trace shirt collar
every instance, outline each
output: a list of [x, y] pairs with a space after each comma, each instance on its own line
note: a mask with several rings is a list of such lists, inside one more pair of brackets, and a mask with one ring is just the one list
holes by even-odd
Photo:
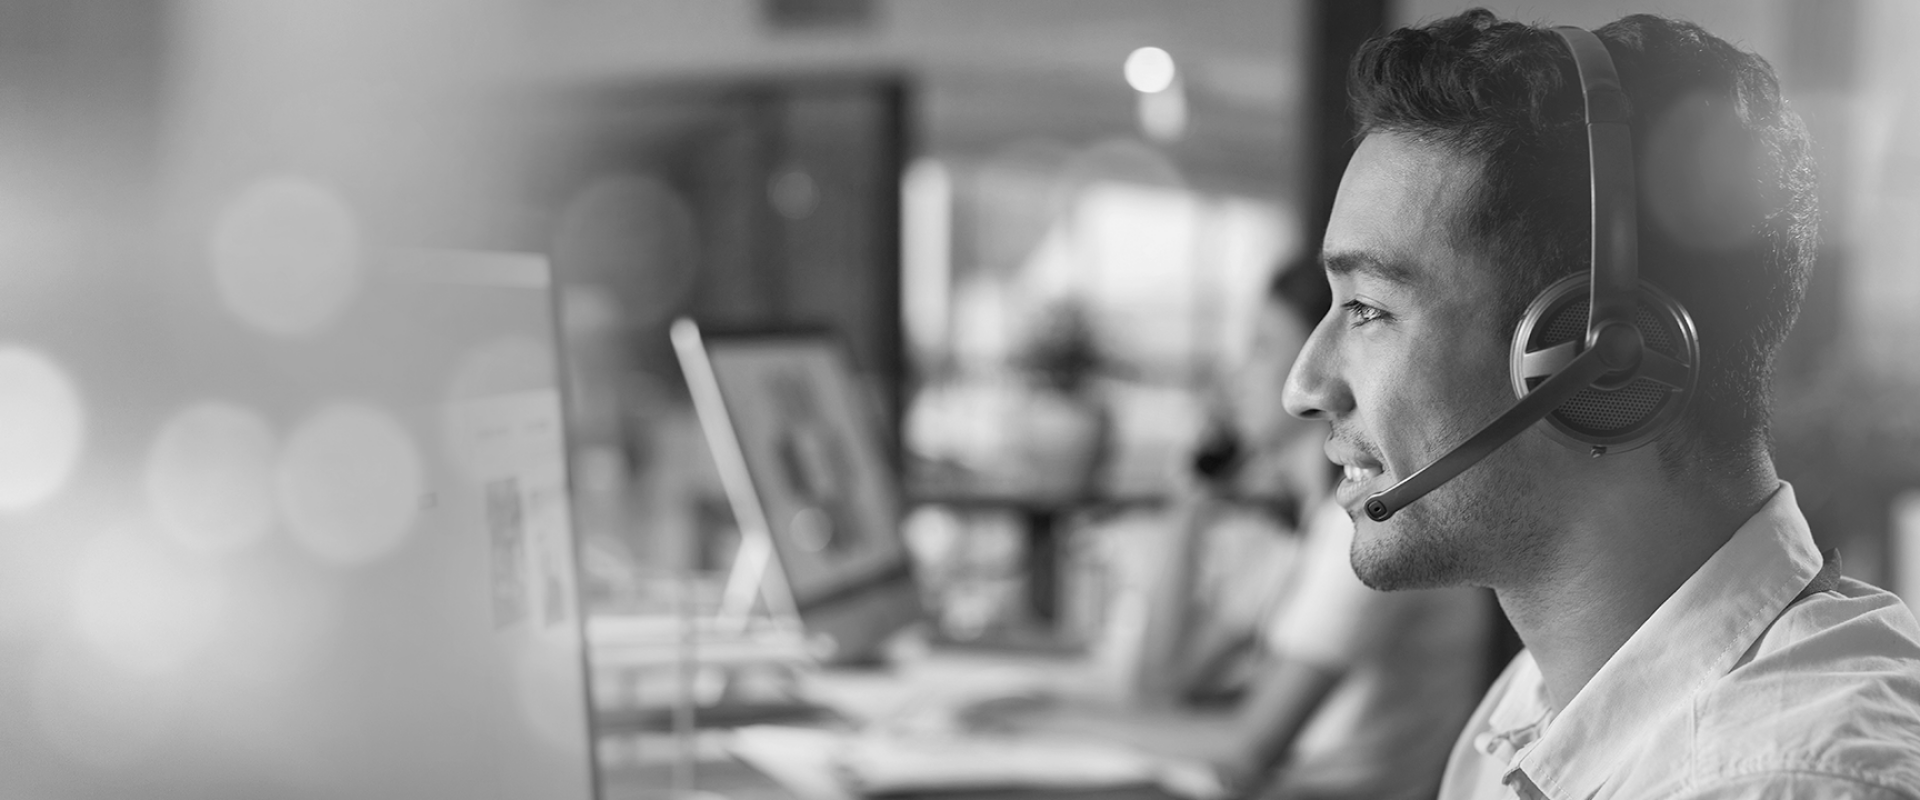
[[1518, 752], [1537, 741], [1552, 719], [1553, 712], [1545, 691], [1544, 683], [1530, 652], [1523, 650], [1508, 669], [1512, 672], [1506, 691], [1499, 696], [1485, 723], [1485, 730], [1474, 736], [1473, 747], [1502, 764], [1512, 764]]
[[1618, 760], [1666, 710], [1681, 707], [1707, 682], [1728, 672], [1819, 571], [1823, 563], [1789, 484], [1783, 482], [1774, 495], [1630, 637], [1556, 717], [1530, 749], [1519, 743], [1519, 759], [1511, 763], [1552, 797], [1590, 797], [1606, 783]]

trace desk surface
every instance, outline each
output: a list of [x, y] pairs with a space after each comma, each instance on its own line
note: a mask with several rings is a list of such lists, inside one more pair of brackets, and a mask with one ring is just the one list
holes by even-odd
[[[1084, 691], [1099, 680], [1098, 671], [1087, 659], [1048, 654], [975, 652], [944, 650], [908, 654], [885, 668], [823, 670], [808, 677], [808, 694], [856, 723], [888, 725], [909, 721], [921, 714], [938, 715], [967, 700], [1071, 687]], [[732, 800], [820, 800], [831, 792], [796, 790], [739, 761], [710, 751], [696, 765], [696, 788]], [[602, 768], [602, 800], [666, 800], [673, 772], [669, 763], [654, 762]], [[1156, 788], [1144, 786], [1064, 791], [1049, 790], [944, 791], [923, 795], [948, 800], [983, 798], [999, 800], [1052, 797], [1111, 798], [1118, 800], [1167, 800], [1171, 796]]]
[[[736, 760], [701, 763], [697, 785], [699, 792], [720, 796], [714, 800], [798, 800], [794, 794], [770, 778]], [[1086, 800], [1176, 800], [1172, 796], [1153, 788], [1130, 788], [1069, 791], [1047, 790], [1007, 790], [974, 793], [948, 792], [923, 796], [931, 800], [1046, 800], [1050, 798], [1082, 798]], [[621, 770], [603, 774], [602, 800], [669, 800], [669, 793], [662, 788], [669, 784], [668, 770], [663, 766], [659, 768]], [[894, 796], [907, 800], [908, 796]]]
[[[735, 759], [702, 761], [698, 766], [696, 787], [701, 792], [719, 796], [716, 800], [804, 800], [774, 780]], [[1086, 800], [1177, 800], [1165, 792], [1150, 787], [1063, 791], [1059, 790], [999, 790], [987, 792], [944, 792], [920, 796], [933, 800], [1045, 800], [1049, 798], [1082, 798]], [[665, 765], [602, 771], [602, 800], [670, 800], [671, 770]], [[904, 800], [915, 796], [894, 795]]]

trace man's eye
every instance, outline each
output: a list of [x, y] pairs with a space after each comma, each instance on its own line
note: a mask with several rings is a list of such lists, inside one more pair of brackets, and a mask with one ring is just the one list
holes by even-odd
[[1357, 327], [1380, 320], [1390, 319], [1390, 315], [1383, 310], [1358, 300], [1350, 300], [1343, 304], [1352, 326]]

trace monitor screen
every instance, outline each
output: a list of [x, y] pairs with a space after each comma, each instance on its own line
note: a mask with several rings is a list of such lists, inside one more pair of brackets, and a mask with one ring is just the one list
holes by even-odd
[[772, 606], [789, 603], [831, 660], [856, 661], [874, 658], [883, 638], [919, 617], [920, 607], [899, 525], [902, 501], [898, 478], [887, 458], [880, 422], [840, 340], [822, 331], [701, 332], [688, 320], [675, 325], [676, 348], [742, 534], [742, 553], [752, 553], [755, 542], [770, 542], [772, 578], [762, 589], [779, 594]]
[[0, 329], [0, 450], [0, 546], [0, 796], [190, 798], [591, 798], [595, 791], [549, 273], [541, 257], [413, 252], [368, 254], [316, 286], [262, 281], [242, 272], [129, 284], [88, 278], [69, 285]]

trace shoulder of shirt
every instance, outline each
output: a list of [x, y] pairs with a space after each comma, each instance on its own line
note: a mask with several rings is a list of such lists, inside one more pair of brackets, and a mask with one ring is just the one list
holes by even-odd
[[[1693, 782], [1761, 787], [1771, 780], [1810, 782], [1846, 781], [1886, 791], [1860, 796], [1920, 798], [1920, 625], [1898, 597], [1850, 578], [1834, 590], [1813, 595], [1788, 608], [1757, 639], [1729, 673], [1701, 687], [1692, 707]], [[1776, 797], [1770, 789], [1758, 793], [1706, 794], [1711, 797]], [[1813, 791], [1803, 796], [1829, 796]]]
[[1764, 630], [1734, 664], [1726, 679], [1738, 682], [1770, 676], [1860, 675], [1920, 682], [1920, 625], [1906, 605], [1892, 593], [1857, 580], [1844, 577], [1837, 588], [1808, 596], [1789, 606]]
[[1801, 767], [1788, 763], [1756, 765], [1749, 771], [1723, 776], [1712, 781], [1688, 787], [1670, 796], [1666, 800], [1920, 800], [1920, 793], [1910, 786], [1891, 785], [1858, 776], [1829, 772], [1816, 767]]

